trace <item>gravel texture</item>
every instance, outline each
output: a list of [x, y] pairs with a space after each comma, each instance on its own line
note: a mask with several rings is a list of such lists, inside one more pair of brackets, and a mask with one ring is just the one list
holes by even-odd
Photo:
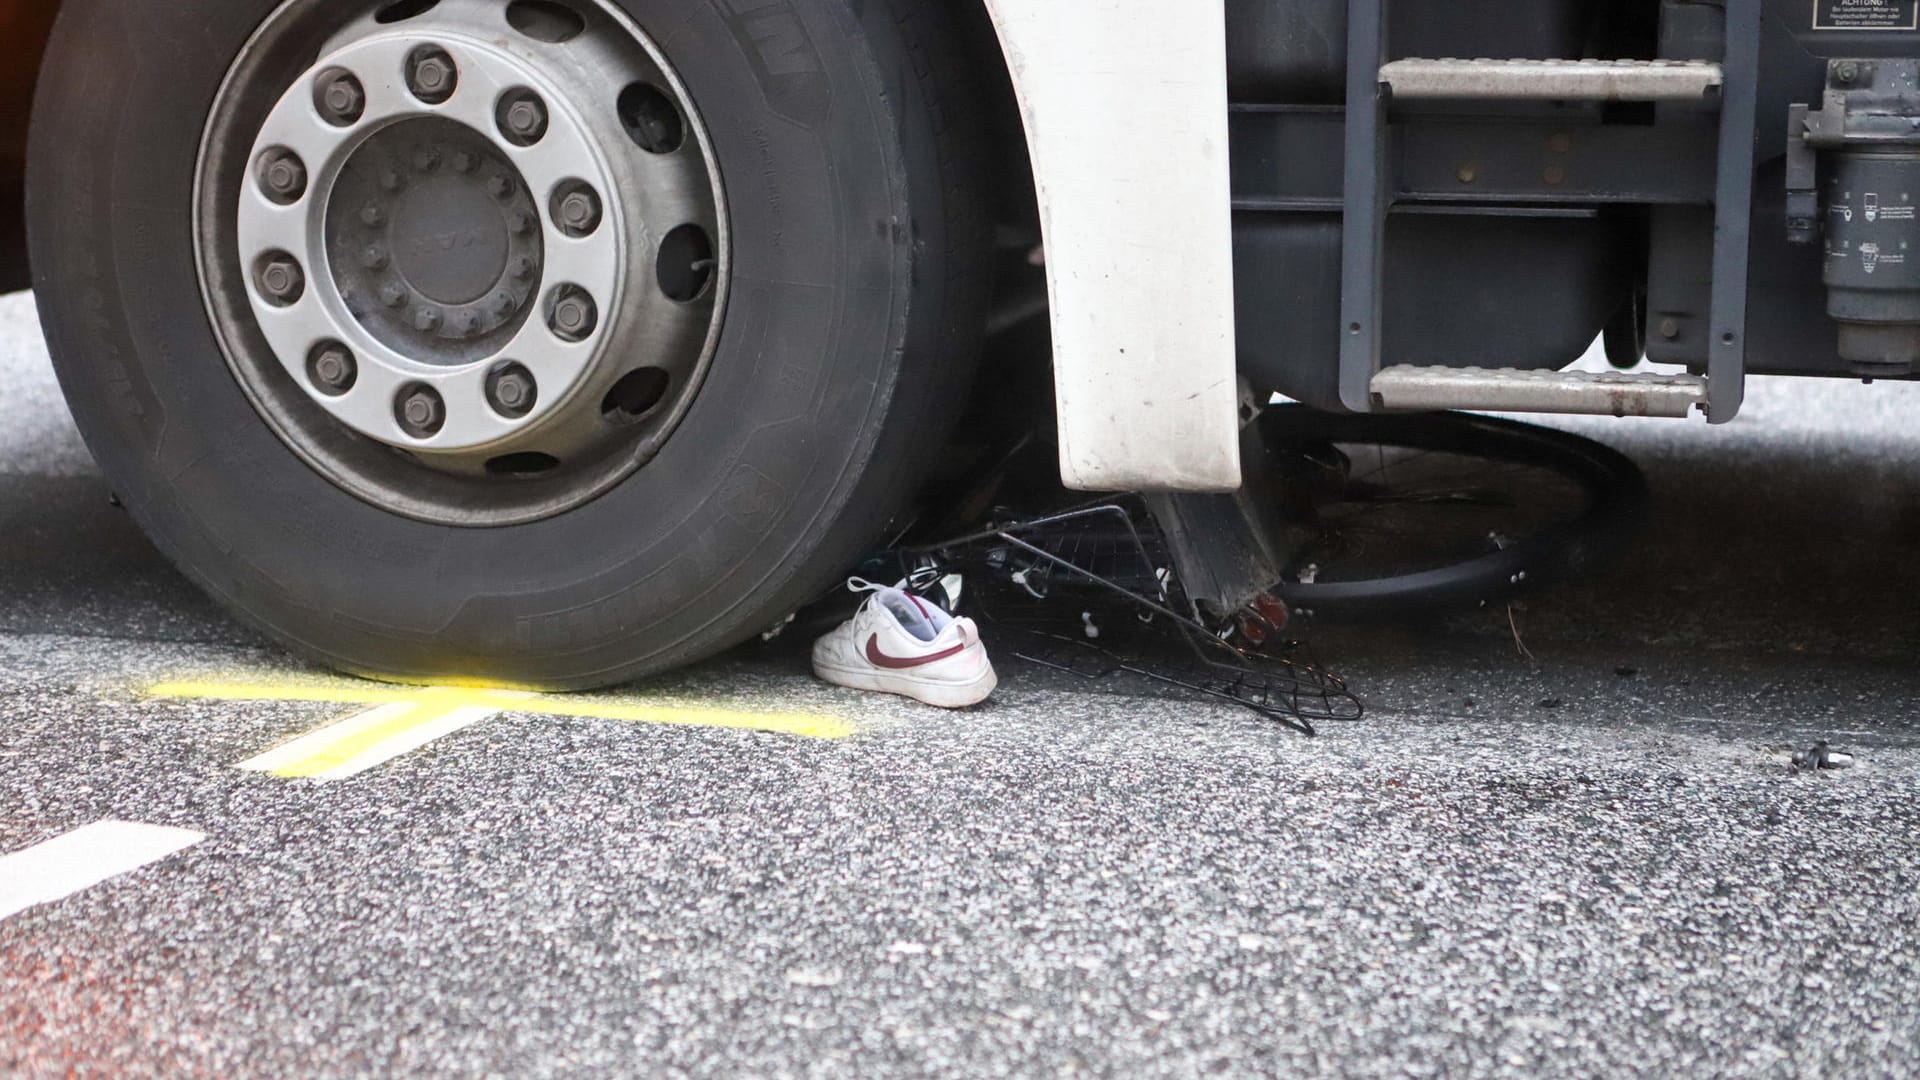
[[[676, 700], [845, 714], [863, 733], [839, 743], [519, 714], [497, 717], [344, 784], [289, 782], [235, 771], [230, 764], [342, 713], [340, 706], [150, 700], [140, 691], [162, 677], [316, 675], [241, 631], [176, 576], [112, 507], [65, 420], [24, 298], [0, 298], [0, 369], [40, 405], [0, 443], [0, 853], [108, 816], [194, 828], [210, 839], [173, 859], [0, 923], [0, 1074], [975, 1075], [1099, 1074], [1904, 1075], [1920, 1060], [1920, 757], [1911, 546], [1920, 544], [1911, 388], [1762, 383], [1752, 419], [1727, 428], [1617, 424], [1596, 428], [1648, 464], [1660, 505], [1656, 529], [1629, 567], [1522, 606], [1433, 626], [1324, 633], [1318, 646], [1374, 706], [1369, 718], [1308, 741], [1238, 712], [1111, 683], [1080, 685], [1009, 663], [1005, 690], [986, 708], [957, 715], [825, 689], [806, 676], [801, 642], [745, 652], [628, 692]], [[1851, 770], [1795, 775], [1787, 757], [1819, 738], [1858, 755]]]

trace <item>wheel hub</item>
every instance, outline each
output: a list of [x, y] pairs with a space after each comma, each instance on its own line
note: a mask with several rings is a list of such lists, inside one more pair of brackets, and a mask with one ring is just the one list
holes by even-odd
[[[504, 524], [539, 518], [589, 499], [652, 457], [690, 406], [717, 341], [728, 274], [727, 235], [719, 182], [699, 117], [651, 41], [606, 0], [462, 0], [374, 5], [342, 15], [340, 0], [289, 0], [236, 65], [209, 122], [196, 230], [210, 310], [242, 386], [292, 447], [344, 487], [408, 515], [463, 524]], [[251, 84], [272, 78], [276, 36], [319, 36], [318, 61], [249, 114]], [[406, 455], [340, 440], [339, 429]], [[239, 210], [225, 227], [220, 203]]]
[[373, 336], [399, 353], [431, 363], [461, 364], [490, 356], [511, 340], [535, 305], [546, 259], [538, 208], [516, 166], [483, 137], [459, 124], [436, 118], [402, 121], [373, 134], [348, 158], [336, 179], [326, 212], [327, 251], [335, 285], [349, 313]]

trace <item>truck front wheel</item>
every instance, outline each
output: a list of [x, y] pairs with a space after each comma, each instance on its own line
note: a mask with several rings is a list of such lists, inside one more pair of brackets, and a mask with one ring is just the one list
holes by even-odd
[[259, 628], [330, 665], [377, 677], [470, 679], [559, 690], [606, 684], [701, 658], [753, 634], [815, 593], [872, 541], [939, 443], [945, 408], [967, 380], [985, 301], [985, 237], [965, 71], [944, 5], [927, 0], [737, 4], [718, 0], [139, 0], [67, 0], [37, 98], [28, 183], [31, 253], [43, 324], [76, 419], [107, 477], [149, 535], [187, 573]]

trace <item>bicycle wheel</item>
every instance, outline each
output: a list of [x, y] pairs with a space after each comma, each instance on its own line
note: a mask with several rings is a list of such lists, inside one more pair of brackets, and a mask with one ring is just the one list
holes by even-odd
[[1297, 541], [1278, 593], [1299, 614], [1326, 620], [1364, 619], [1467, 607], [1503, 600], [1525, 590], [1590, 572], [1625, 546], [1645, 516], [1646, 490], [1643, 476], [1630, 459], [1592, 440], [1524, 423], [1467, 414], [1341, 416], [1288, 405], [1268, 411], [1261, 422], [1285, 516]]

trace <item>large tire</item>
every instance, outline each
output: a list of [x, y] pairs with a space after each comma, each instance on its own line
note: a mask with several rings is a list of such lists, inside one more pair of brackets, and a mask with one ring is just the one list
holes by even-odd
[[704, 658], [748, 638], [819, 592], [877, 538], [939, 443], [947, 408], [965, 388], [984, 315], [987, 234], [966, 69], [947, 5], [931, 0], [831, 0], [749, 5], [711, 0], [618, 0], [632, 22], [653, 35], [704, 116], [732, 212], [733, 277], [725, 324], [705, 383], [657, 457], [595, 500], [544, 520], [490, 528], [429, 523], [352, 495], [311, 467], [258, 413], [228, 366], [199, 285], [192, 214], [199, 145], [224, 75], [279, 0], [66, 0], [39, 91], [30, 152], [29, 237], [40, 310], [60, 378], [89, 447], [130, 512], [176, 565], [252, 624], [324, 664], [380, 679], [469, 679], [552, 690], [608, 685]]

